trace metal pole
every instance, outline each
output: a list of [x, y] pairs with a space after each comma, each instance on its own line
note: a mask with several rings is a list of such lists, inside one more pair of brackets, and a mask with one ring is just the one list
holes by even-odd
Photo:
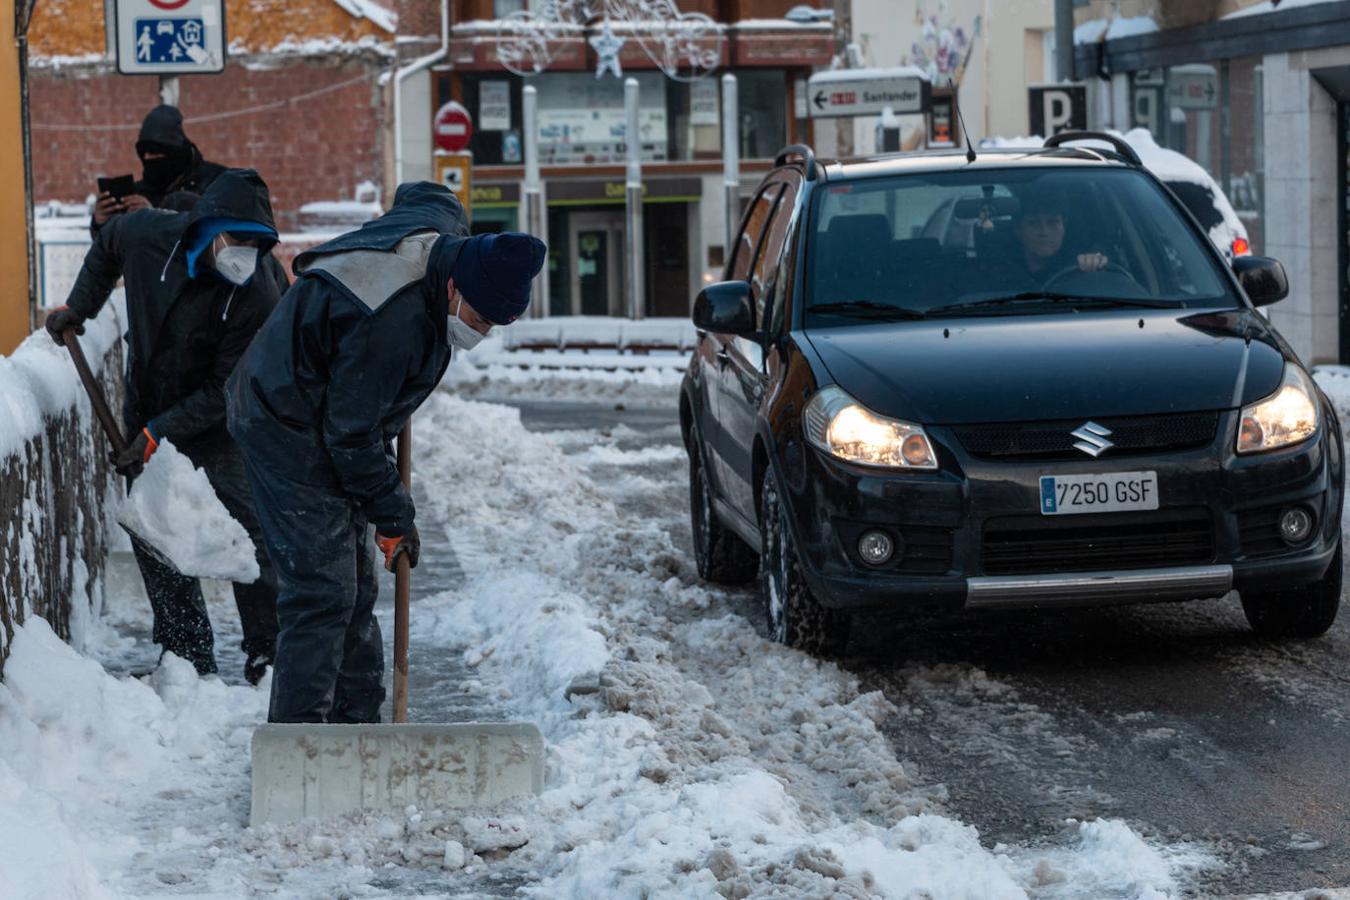
[[643, 318], [645, 312], [644, 265], [643, 242], [644, 237], [641, 159], [641, 139], [639, 131], [639, 82], [634, 78], [625, 79], [624, 91], [626, 122], [627, 167], [625, 189], [626, 222], [625, 291], [628, 317], [635, 320]]
[[1072, 81], [1074, 77], [1074, 52], [1073, 33], [1074, 29], [1073, 0], [1055, 0], [1056, 71], [1056, 80], [1061, 82]]
[[[528, 84], [522, 91], [522, 124], [524, 132], [524, 180], [522, 190], [525, 231], [548, 244], [548, 228], [544, 190], [539, 164], [538, 143], [537, 88]], [[530, 306], [530, 317], [543, 318], [550, 315], [550, 277], [547, 263], [535, 279], [533, 287], [533, 300]]]
[[740, 209], [740, 185], [739, 118], [737, 80], [733, 74], [725, 74], [722, 79], [723, 146], [724, 188], [726, 215], [726, 232], [724, 258], [726, 263], [730, 263], [739, 229]]
[[[410, 566], [407, 554], [399, 556], [395, 571], [395, 622], [392, 721], [397, 724], [406, 723], [408, 714], [408, 663], [410, 604]], [[397, 441], [397, 463], [400, 477], [407, 492], [411, 495], [411, 417], [406, 421]]]
[[177, 108], [179, 105], [180, 84], [178, 76], [160, 76], [159, 82], [160, 103]]

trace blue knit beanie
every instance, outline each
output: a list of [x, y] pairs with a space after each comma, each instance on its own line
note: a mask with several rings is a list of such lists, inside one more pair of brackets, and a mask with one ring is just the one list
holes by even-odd
[[542, 268], [546, 255], [546, 248], [543, 242], [528, 234], [511, 232], [495, 234], [480, 234], [466, 240], [452, 268], [454, 284], [474, 310], [496, 325], [506, 325], [516, 320], [529, 307], [531, 282]]

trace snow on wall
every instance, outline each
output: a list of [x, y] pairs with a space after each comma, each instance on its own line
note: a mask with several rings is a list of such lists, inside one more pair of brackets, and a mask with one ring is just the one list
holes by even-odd
[[[55, 345], [41, 328], [8, 357], [0, 356], [0, 669], [19, 625], [35, 615], [45, 618], [61, 637], [80, 643], [93, 613], [101, 604], [110, 492], [118, 489], [105, 442], [66, 350]], [[112, 302], [87, 327], [81, 344], [114, 409], [120, 408], [122, 359], [121, 332], [125, 321], [120, 302]]]

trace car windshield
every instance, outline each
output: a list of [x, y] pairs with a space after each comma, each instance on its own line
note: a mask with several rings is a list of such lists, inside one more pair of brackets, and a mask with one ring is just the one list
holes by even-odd
[[817, 324], [841, 324], [840, 319], [894, 320], [944, 316], [1023, 314], [1061, 310], [1127, 307], [1232, 308], [1240, 303], [1220, 271], [1218, 260], [1153, 180], [1133, 169], [1024, 167], [1018, 169], [916, 174], [829, 184], [817, 193], [808, 255], [809, 313]]

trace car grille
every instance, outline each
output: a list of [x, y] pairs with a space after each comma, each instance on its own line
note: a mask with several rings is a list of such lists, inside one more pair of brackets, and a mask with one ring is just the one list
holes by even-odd
[[[1052, 421], [952, 426], [952, 431], [968, 453], [978, 458], [1040, 460], [1082, 458], [1083, 452], [1073, 447], [1078, 440], [1070, 433], [1085, 423], [1082, 419]], [[1207, 445], [1213, 441], [1218, 426], [1219, 412], [1207, 412], [1093, 419], [1110, 431], [1109, 439], [1114, 446], [1105, 452], [1108, 457], [1138, 453], [1180, 450]]]
[[903, 525], [900, 532], [904, 541], [904, 556], [896, 566], [896, 570], [919, 574], [938, 574], [947, 572], [952, 568], [953, 546], [953, 533], [951, 529]]
[[1208, 512], [1203, 509], [1181, 509], [1138, 514], [1114, 514], [1058, 517], [1024, 516], [995, 518], [986, 522], [983, 534], [983, 562], [986, 575], [1044, 574], [1204, 564], [1213, 560], [1215, 549], [1213, 527]]

